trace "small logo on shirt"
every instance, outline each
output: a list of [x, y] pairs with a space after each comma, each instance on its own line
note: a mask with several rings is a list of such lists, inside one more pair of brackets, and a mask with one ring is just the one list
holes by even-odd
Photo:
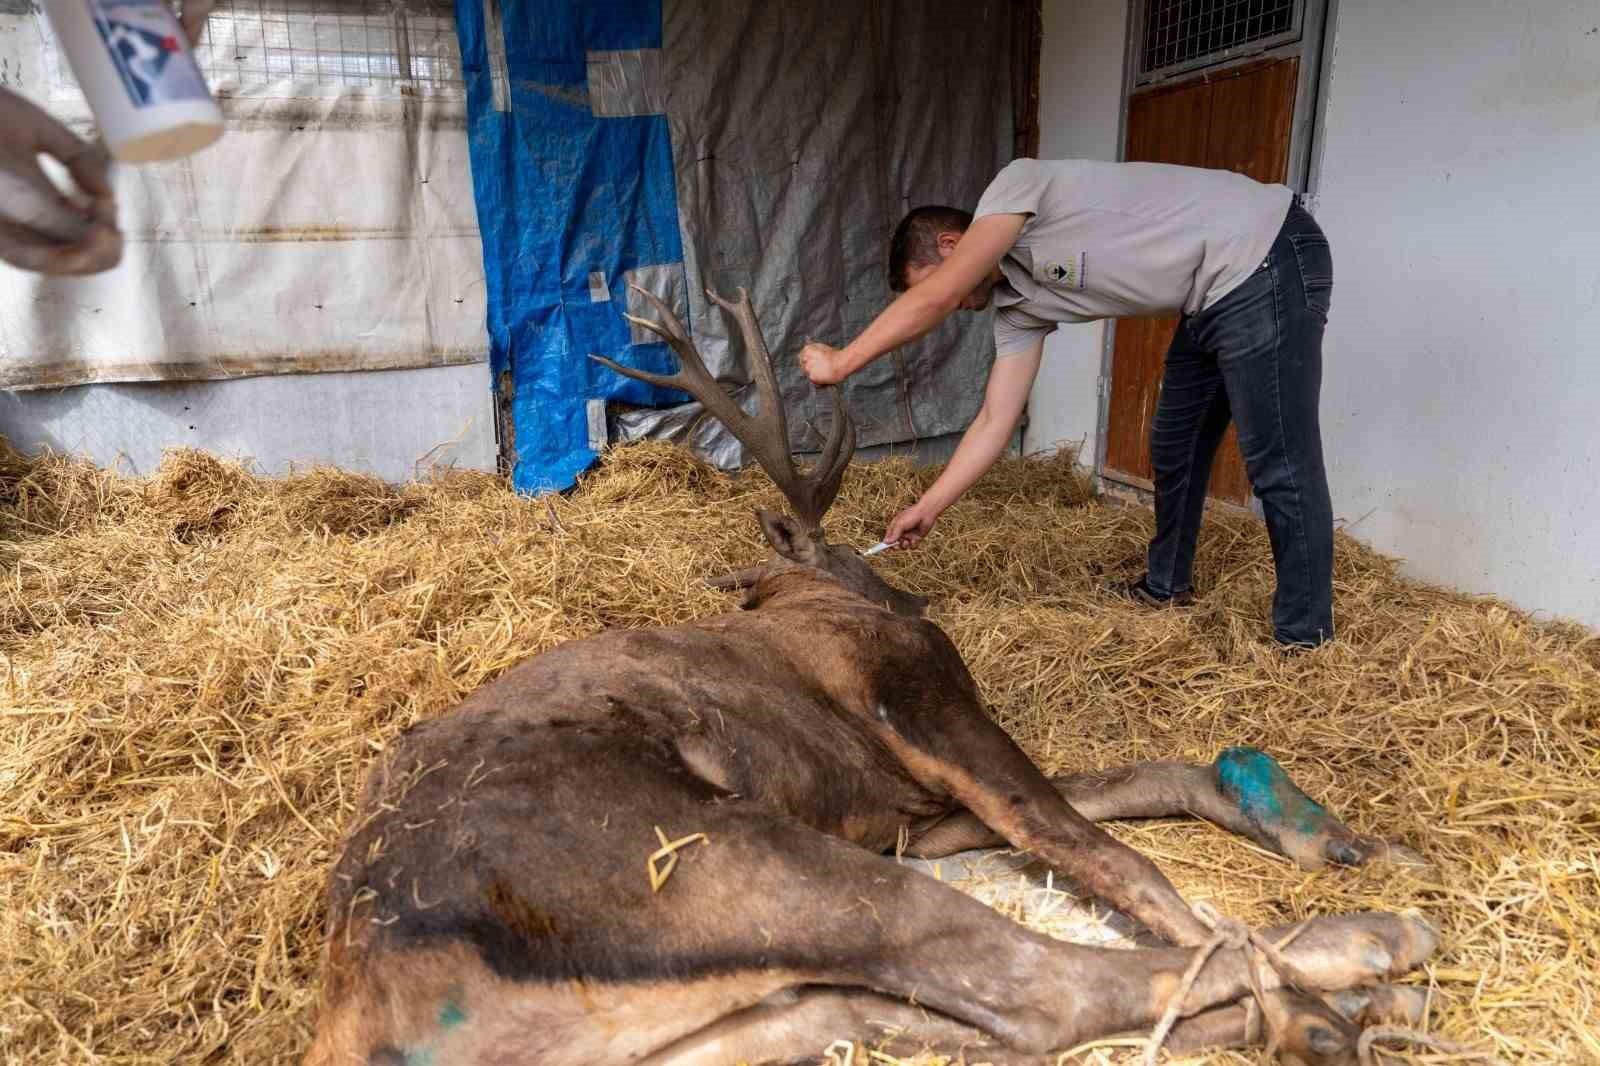
[[1047, 261], [1041, 264], [1037, 274], [1038, 278], [1052, 286], [1080, 291], [1086, 288], [1086, 253], [1080, 252], [1075, 256], [1063, 261]]

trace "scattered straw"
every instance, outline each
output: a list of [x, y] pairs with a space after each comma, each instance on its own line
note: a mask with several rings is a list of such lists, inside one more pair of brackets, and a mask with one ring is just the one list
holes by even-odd
[[825, 1049], [825, 1059], [828, 1066], [854, 1066], [857, 1045], [853, 1041], [843, 1040], [836, 1040]]
[[1358, 1058], [1361, 1066], [1381, 1066], [1377, 1045], [1380, 1041], [1420, 1046], [1447, 1056], [1449, 1062], [1462, 1063], [1481, 1063], [1485, 1066], [1504, 1066], [1498, 1058], [1475, 1050], [1464, 1045], [1423, 1034], [1408, 1028], [1392, 1026], [1374, 1026], [1363, 1030], [1358, 1045]]
[[[709, 838], [703, 833], [698, 832], [669, 842], [667, 836], [660, 827], [656, 825], [655, 831], [661, 846], [647, 858], [647, 870], [651, 887], [653, 893], [660, 891], [670, 877], [678, 862], [677, 852], [683, 847], [696, 842], [709, 843]], [[665, 865], [658, 868], [657, 864], [662, 859], [666, 860]]]
[[[400, 489], [332, 470], [273, 480], [196, 453], [174, 454], [153, 478], [130, 480], [56, 457], [28, 459], [0, 446], [0, 1062], [296, 1063], [313, 1026], [324, 881], [372, 758], [408, 723], [439, 713], [512, 664], [558, 642], [609, 627], [674, 623], [729, 607], [699, 579], [754, 563], [762, 554], [751, 508], [779, 503], [765, 478], [727, 479], [670, 447], [638, 446], [616, 453], [569, 498], [518, 499], [489, 476], [460, 473]], [[1199, 560], [1199, 604], [1183, 611], [1145, 612], [1101, 592], [1104, 581], [1137, 576], [1151, 517], [1142, 510], [1093, 501], [1069, 462], [1004, 463], [946, 517], [921, 548], [881, 556], [879, 571], [936, 600], [935, 617], [963, 651], [996, 718], [1047, 771], [1101, 767], [1143, 758], [1209, 759], [1230, 743], [1260, 744], [1360, 831], [1399, 838], [1424, 852], [1433, 869], [1304, 872], [1212, 827], [1172, 820], [1114, 829], [1161, 865], [1185, 894], [1257, 926], [1352, 910], [1419, 908], [1444, 935], [1440, 954], [1418, 979], [1433, 998], [1432, 1032], [1524, 1066], [1600, 1060], [1600, 637], [1574, 626], [1541, 622], [1501, 605], [1399, 580], [1391, 563], [1340, 538], [1336, 579], [1340, 641], [1309, 655], [1281, 659], [1267, 642], [1272, 581], [1265, 536], [1255, 522], [1221, 515], [1208, 522]], [[834, 539], [865, 547], [933, 475], [891, 462], [853, 469], [828, 524]], [[1086, 1052], [1089, 1061], [1134, 1063], [1141, 1044], [1107, 1041]], [[1062, 908], [1031, 907], [1025, 920], [1048, 933]], [[1193, 1064], [1259, 1062], [1255, 1052], [1191, 1057]], [[1395, 1061], [1441, 1061], [1408, 1051]]]

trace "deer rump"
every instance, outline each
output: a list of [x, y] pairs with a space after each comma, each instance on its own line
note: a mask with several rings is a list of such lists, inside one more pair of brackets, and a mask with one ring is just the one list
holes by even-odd
[[[854, 550], [827, 544], [820, 526], [854, 450], [853, 430], [836, 393], [831, 437], [816, 468], [802, 474], [790, 456], [775, 375], [747, 296], [710, 297], [737, 318], [752, 357], [762, 412], [748, 417], [719, 389], [672, 312], [654, 300], [663, 322], [633, 319], [669, 341], [684, 368], [671, 378], [614, 369], [691, 393], [727, 424], [772, 475], [798, 517], [758, 512], [772, 558], [720, 583], [746, 589], [742, 610], [671, 628], [614, 631], [559, 646], [516, 666], [444, 715], [406, 730], [375, 764], [329, 882], [321, 1016], [308, 1062], [427, 1066], [461, 1063], [708, 1063], [814, 1061], [834, 1039], [888, 1040], [902, 1051], [928, 1047], [996, 1062], [1033, 1062], [1083, 1041], [1152, 1025], [1175, 997], [1202, 943], [1212, 947], [1184, 997], [1168, 1047], [1272, 1041], [1290, 1063], [1354, 1063], [1361, 1024], [1417, 1017], [1419, 997], [1385, 983], [1432, 953], [1435, 935], [1418, 919], [1378, 914], [1323, 918], [1266, 935], [1287, 941], [1293, 985], [1237, 947], [1221, 947], [1156, 867], [1093, 824], [1110, 818], [1198, 815], [1313, 867], [1397, 855], [1384, 843], [1357, 835], [1299, 791], [1266, 754], [1231, 748], [1210, 765], [1153, 763], [1048, 780], [985, 714], [973, 680], [946, 634], [922, 617], [925, 600], [887, 585]], [[1129, 951], [1081, 947], [1040, 936], [884, 854], [895, 849], [927, 858], [1003, 843], [1030, 852], [1174, 945]]]

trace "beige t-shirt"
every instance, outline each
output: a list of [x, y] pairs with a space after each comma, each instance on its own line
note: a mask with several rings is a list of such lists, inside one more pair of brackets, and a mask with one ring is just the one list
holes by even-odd
[[999, 265], [1006, 280], [994, 289], [996, 351], [999, 357], [1025, 351], [1062, 322], [1178, 313], [1195, 314], [1219, 301], [1261, 266], [1284, 222], [1294, 195], [1286, 186], [1264, 184], [1234, 172], [1149, 163], [1018, 159], [1002, 169], [983, 194], [974, 215], [1027, 214], [1018, 240]]

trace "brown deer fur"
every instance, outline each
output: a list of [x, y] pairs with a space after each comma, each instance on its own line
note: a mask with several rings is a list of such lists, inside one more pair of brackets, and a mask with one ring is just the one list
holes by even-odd
[[[1157, 763], [1050, 782], [987, 716], [957, 649], [922, 613], [922, 600], [886, 585], [853, 550], [827, 545], [818, 528], [851, 449], [803, 487], [792, 468], [785, 474], [803, 520], [760, 514], [775, 557], [748, 582], [745, 609], [674, 627], [610, 632], [559, 646], [518, 665], [447, 713], [405, 731], [376, 763], [330, 883], [322, 1016], [308, 1063], [437, 1066], [456, 1064], [698, 1063], [814, 1059], [833, 1038], [872, 1037], [874, 1020], [914, 1025], [911, 1037], [957, 1049], [982, 1045], [989, 1062], [1028, 1062], [1081, 1041], [1153, 1024], [1207, 932], [1155, 865], [1093, 825], [1094, 820], [1196, 813], [1312, 864], [1361, 861], [1380, 847], [1353, 834], [1277, 776], [1273, 795], [1304, 816], [1277, 824], [1221, 786], [1216, 768]], [[1177, 946], [1107, 951], [1050, 940], [882, 854], [898, 844], [928, 857], [1003, 841], [1037, 856]], [[1415, 919], [1373, 914], [1311, 921], [1285, 951], [1321, 990], [1356, 989], [1405, 972], [1433, 950], [1434, 935]], [[1350, 1009], [1278, 986], [1268, 972], [1264, 1017], [1289, 1062], [1351, 1063], [1363, 1010], [1404, 997], [1371, 989]], [[1188, 996], [1176, 1043], [1239, 1042], [1258, 1036], [1246, 1015], [1251, 979], [1243, 953], [1219, 949]], [[658, 831], [670, 840], [705, 834], [678, 849], [671, 876], [654, 891], [646, 861], [661, 845]], [[688, 369], [694, 350], [671, 316], [662, 328]], [[728, 306], [759, 343], [747, 298]]]

